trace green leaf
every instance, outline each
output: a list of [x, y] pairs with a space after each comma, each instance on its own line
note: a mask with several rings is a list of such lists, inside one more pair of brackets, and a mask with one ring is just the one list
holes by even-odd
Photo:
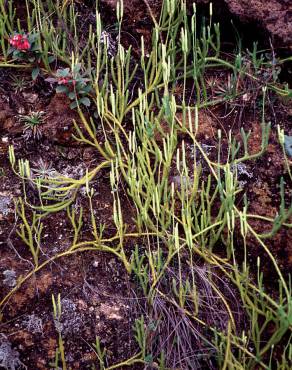
[[65, 68], [63, 69], [58, 69], [56, 75], [59, 77], [67, 77], [69, 75], [70, 71], [70, 69], [69, 68]]
[[153, 362], [153, 358], [152, 354], [148, 354], [147, 357], [146, 355], [144, 361], [149, 364], [151, 364]]
[[92, 89], [93, 88], [89, 85], [85, 85], [87, 86], [83, 87], [83, 91], [87, 93], [89, 93]]
[[21, 58], [21, 53], [17, 50], [12, 49], [13, 51], [13, 58], [17, 59], [20, 58]]
[[56, 60], [55, 56], [49, 56], [48, 58], [48, 62], [49, 64], [55, 61]]
[[284, 138], [284, 144], [286, 152], [288, 155], [288, 156], [292, 157], [292, 136], [289, 136], [285, 135]]
[[83, 87], [83, 86], [82, 82], [78, 82], [78, 80], [74, 81], [76, 82], [75, 89], [79, 92]]
[[39, 33], [35, 33], [33, 34], [29, 34], [29, 35], [28, 39], [30, 43], [32, 43], [36, 41], [39, 35], [37, 34]]
[[36, 54], [41, 54], [40, 51], [40, 49], [38, 45], [37, 44], [33, 44], [35, 45], [31, 46], [30, 51], [35, 53]]
[[68, 92], [68, 88], [67, 87], [63, 85], [60, 85], [56, 87], [56, 92], [59, 93], [66, 93]]
[[32, 72], [32, 77], [33, 81], [35, 81], [39, 75], [40, 71], [40, 69], [41, 68], [37, 67], [33, 69]]
[[76, 93], [74, 92], [70, 92], [68, 95], [68, 97], [72, 100], [76, 98]]
[[88, 97], [84, 97], [80, 99], [79, 102], [81, 104], [86, 105], [84, 106], [88, 107], [92, 104], [91, 103]]
[[70, 104], [70, 108], [73, 109], [77, 107], [77, 101], [75, 101]]

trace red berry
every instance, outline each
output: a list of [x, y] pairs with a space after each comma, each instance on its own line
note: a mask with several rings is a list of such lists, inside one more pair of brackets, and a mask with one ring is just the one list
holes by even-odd
[[24, 39], [26, 40], [22, 40], [21, 44], [19, 45], [18, 49], [22, 50], [26, 50], [30, 49], [30, 42], [29, 44], [28, 40]]
[[31, 46], [28, 40], [27, 35], [17, 34], [15, 35], [9, 39], [9, 42], [15, 49], [23, 51], [29, 50]]

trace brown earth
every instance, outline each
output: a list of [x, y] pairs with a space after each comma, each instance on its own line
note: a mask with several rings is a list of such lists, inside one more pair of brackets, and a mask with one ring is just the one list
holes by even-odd
[[[254, 21], [269, 32], [272, 37], [274, 42], [280, 41], [285, 45], [292, 48], [292, 4], [291, 0], [225, 0], [231, 12], [239, 17], [241, 21], [245, 22]], [[213, 1], [215, 7], [217, 1]]]
[[[207, 4], [212, 2], [214, 11], [221, 13], [221, 24], [225, 21], [230, 21], [230, 17], [228, 11], [234, 16], [239, 18], [241, 22], [246, 23], [251, 22], [268, 32], [271, 36], [273, 42], [277, 47], [284, 46], [292, 48], [292, 4], [291, 0], [205, 0], [196, 0], [196, 4]], [[157, 16], [160, 8], [161, 0], [124, 0], [125, 16], [132, 20], [134, 28], [137, 22], [140, 23], [151, 15], [149, 9], [151, 9], [152, 14], [155, 18]], [[114, 10], [116, 7], [117, 0], [102, 0], [100, 4], [105, 4], [109, 6]], [[187, 5], [192, 6], [194, 0], [187, 0]], [[150, 4], [148, 10], [146, 3]]]

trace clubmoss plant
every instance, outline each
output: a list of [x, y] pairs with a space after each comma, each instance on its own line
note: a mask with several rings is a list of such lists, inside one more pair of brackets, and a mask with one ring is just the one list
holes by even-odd
[[[81, 51], [77, 46], [81, 36], [73, 2], [64, 2], [62, 7], [49, 0], [45, 4], [55, 18], [49, 17], [42, 1], [35, 0], [32, 10], [35, 17], [30, 17], [29, 30], [37, 27], [42, 45], [46, 45], [47, 55], [54, 54], [62, 67], [54, 76], [49, 68], [45, 70], [58, 85], [57, 91], [66, 93], [79, 113], [81, 125], [75, 122], [76, 140], [95, 149], [100, 159], [98, 165], [90, 167], [79, 179], [59, 174], [33, 177], [28, 160], [16, 159], [13, 147], [9, 147], [9, 157], [14, 174], [22, 180], [24, 199], [17, 202], [20, 225], [17, 233], [32, 253], [34, 268], [0, 301], [0, 308], [32, 276], [56, 259], [90, 251], [109, 253], [121, 261], [126, 271], [136, 282], [145, 302], [144, 315], [135, 322], [134, 333], [139, 349], [122, 362], [106, 367], [103, 353], [97, 343], [96, 350], [99, 364], [108, 370], [123, 368], [137, 363], [160, 368], [198, 368], [203, 365], [211, 369], [271, 369], [276, 366], [288, 370], [291, 357], [291, 282], [283, 273], [267, 242], [282, 228], [291, 228], [292, 205], [285, 195], [285, 181], [280, 179], [279, 209], [275, 219], [251, 213], [248, 196], [239, 184], [237, 168], [244, 163], [256, 165], [265, 153], [270, 140], [271, 124], [266, 118], [267, 94], [271, 92], [288, 97], [292, 92], [273, 77], [263, 78], [264, 69], [272, 67], [255, 45], [248, 61], [239, 50], [227, 59], [221, 51], [220, 27], [212, 22], [214, 8], [210, 6], [210, 21], [198, 27], [196, 5], [189, 18], [184, 0], [164, 0], [159, 20], [153, 19], [152, 43], [149, 52], [145, 53], [145, 41], [141, 38], [141, 57], [135, 58], [130, 47], [126, 49], [121, 40], [123, 2], [119, 0], [117, 8], [118, 36], [116, 53], [110, 56], [107, 40], [101, 40], [102, 26], [97, 8], [96, 29], [89, 27], [87, 39]], [[214, 135], [217, 157], [208, 156], [198, 133], [201, 123], [200, 112], [205, 108], [230, 103], [247, 93], [243, 87], [253, 82], [261, 95], [261, 145], [257, 152], [250, 151], [251, 132], [241, 129], [240, 138], [231, 131], [218, 130]], [[40, 241], [43, 222], [47, 215], [65, 210], [72, 229], [72, 242], [68, 249], [48, 259], [40, 253]], [[106, 231], [95, 215], [93, 181], [102, 170], [108, 172], [113, 200], [111, 229]], [[256, 267], [249, 263], [249, 252], [256, 242], [278, 278], [278, 285], [271, 294], [259, 257]], [[88, 200], [90, 235], [86, 241], [80, 238], [85, 222], [82, 211], [78, 214], [74, 206], [80, 189], [85, 187]], [[16, 23], [11, 9], [1, 0], [0, 5], [5, 14], [0, 17], [2, 30], [11, 33]], [[228, 76], [227, 85], [212, 91], [206, 80], [214, 69]], [[126, 194], [132, 210], [133, 226], [130, 232], [125, 221], [122, 198]], [[66, 368], [64, 343], [59, 329], [59, 343], [55, 366]], [[61, 318], [61, 300], [53, 298], [55, 321]], [[38, 189], [39, 198], [29, 202], [28, 183]], [[268, 225], [266, 233], [255, 228], [253, 220], [260, 220]], [[174, 92], [178, 83], [182, 86], [181, 106]], [[73, 38], [62, 29], [56, 21], [62, 19]], [[91, 102], [98, 115], [85, 110]], [[283, 132], [278, 129], [280, 144], [284, 145]], [[12, 61], [7, 59], [6, 67], [18, 66]], [[199, 353], [190, 353], [193, 341]]]

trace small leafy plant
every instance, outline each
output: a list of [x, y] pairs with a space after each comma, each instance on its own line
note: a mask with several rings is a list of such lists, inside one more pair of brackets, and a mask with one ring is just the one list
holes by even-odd
[[52, 56], [48, 56], [46, 59], [44, 53], [41, 49], [39, 45], [39, 38], [40, 38], [38, 33], [27, 33], [21, 32], [19, 33], [14, 33], [9, 39], [10, 48], [8, 51], [8, 55], [12, 55], [13, 59], [23, 62], [33, 63], [34, 67], [32, 71], [32, 79], [36, 80], [40, 72], [40, 64], [42, 60], [46, 61], [47, 66], [56, 59]]
[[19, 93], [23, 92], [24, 90], [28, 88], [32, 85], [32, 81], [27, 79], [26, 77], [19, 76], [12, 74], [10, 76], [10, 84], [11, 86], [14, 90], [16, 94]]
[[81, 105], [89, 107], [91, 103], [88, 96], [93, 88], [89, 84], [90, 79], [85, 77], [85, 75], [81, 73], [81, 64], [77, 63], [70, 72], [69, 68], [58, 69], [55, 78], [48, 78], [47, 81], [59, 84], [56, 88], [56, 93], [63, 93], [67, 95], [70, 100], [72, 100], [70, 106], [71, 110]]
[[44, 121], [44, 116], [45, 112], [41, 111], [37, 111], [35, 112], [31, 112], [27, 115], [21, 115], [19, 119], [20, 122], [24, 123], [24, 128], [23, 130], [25, 139], [27, 140], [31, 138], [39, 140], [40, 139], [42, 135], [39, 127]]

